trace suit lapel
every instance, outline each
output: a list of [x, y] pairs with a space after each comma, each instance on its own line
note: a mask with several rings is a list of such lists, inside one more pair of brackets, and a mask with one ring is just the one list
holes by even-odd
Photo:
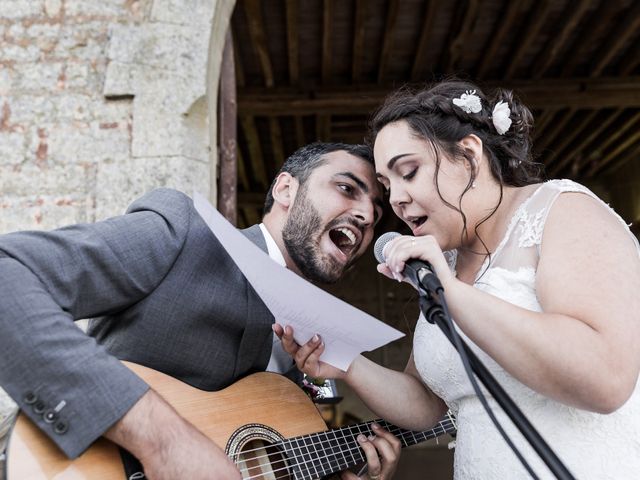
[[[247, 374], [253, 371], [260, 371], [265, 369], [269, 361], [273, 343], [273, 333], [270, 326], [274, 323], [274, 317], [247, 280], [245, 279], [246, 285], [247, 307], [247, 318], [244, 332], [241, 340], [234, 374], [236, 378]], [[259, 226], [255, 225], [247, 229], [240, 231], [267, 254], [267, 245]]]

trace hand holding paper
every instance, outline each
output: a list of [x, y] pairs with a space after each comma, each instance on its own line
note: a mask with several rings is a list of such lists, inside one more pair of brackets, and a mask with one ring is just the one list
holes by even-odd
[[232, 258], [274, 316], [278, 324], [293, 326], [296, 341], [301, 345], [307, 342], [316, 333], [321, 336], [326, 345], [321, 360], [345, 371], [356, 356], [362, 352], [373, 350], [405, 335], [404, 334], [324, 291], [287, 269], [279, 265], [237, 230], [199, 193], [194, 193], [194, 204], [197, 211]]

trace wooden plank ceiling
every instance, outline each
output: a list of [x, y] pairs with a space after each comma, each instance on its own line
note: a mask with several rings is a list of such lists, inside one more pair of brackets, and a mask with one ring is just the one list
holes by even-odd
[[514, 89], [535, 114], [534, 153], [545, 165], [548, 178], [570, 178], [585, 182], [637, 160], [640, 153], [640, 1], [634, 0], [306, 0], [238, 0], [232, 19], [238, 104], [238, 224], [245, 225], [258, 222], [265, 191], [286, 156], [302, 145], [316, 140], [361, 143], [365, 136], [368, 117], [392, 89], [407, 83], [429, 82], [451, 75], [477, 80], [483, 87], [502, 86]]

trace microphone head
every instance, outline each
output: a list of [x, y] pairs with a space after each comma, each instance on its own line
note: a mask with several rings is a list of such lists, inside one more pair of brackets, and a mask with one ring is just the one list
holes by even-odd
[[374, 248], [374, 255], [376, 259], [379, 263], [385, 263], [384, 249], [389, 242], [395, 238], [402, 235], [397, 232], [386, 232], [379, 237], [375, 243]]

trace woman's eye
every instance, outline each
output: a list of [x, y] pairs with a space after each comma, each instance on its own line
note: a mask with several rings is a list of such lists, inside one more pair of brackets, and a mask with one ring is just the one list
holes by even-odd
[[417, 172], [417, 168], [402, 176], [403, 180], [410, 180], [415, 176]]

